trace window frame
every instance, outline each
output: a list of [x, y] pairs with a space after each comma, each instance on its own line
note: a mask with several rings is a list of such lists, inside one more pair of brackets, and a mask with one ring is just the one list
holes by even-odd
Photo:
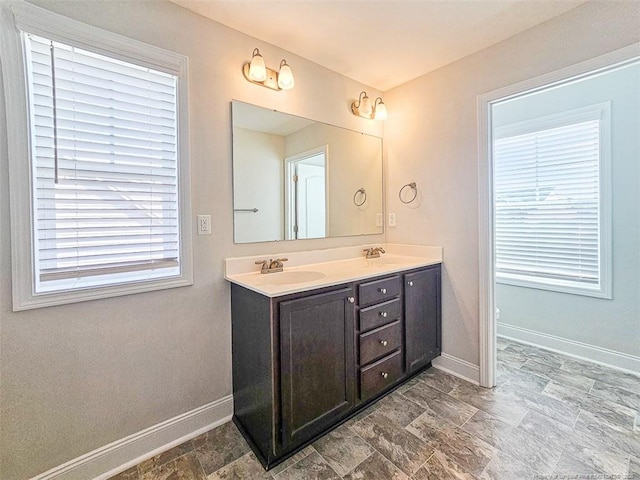
[[[531, 119], [495, 128], [492, 138], [495, 140], [593, 120], [599, 120], [599, 194], [598, 257], [599, 261], [598, 282], [595, 286], [584, 282], [529, 276], [525, 274], [501, 274], [496, 267], [495, 278], [496, 283], [501, 284], [607, 299], [612, 299], [612, 190], [611, 117], [611, 102], [599, 103]], [[493, 197], [494, 225], [496, 225], [497, 208], [495, 196]]]
[[[188, 60], [186, 56], [88, 25], [23, 2], [13, 2], [0, 6], [0, 24], [2, 66], [7, 122], [7, 136], [9, 160], [11, 236], [13, 310], [17, 311], [192, 285], [193, 281], [191, 201], [190, 192], [188, 85]], [[124, 61], [172, 74], [177, 76], [177, 130], [180, 275], [171, 277], [43, 293], [35, 293], [35, 253], [33, 219], [31, 137], [29, 125], [29, 106], [26, 71], [26, 58], [20, 31], [26, 32]]]

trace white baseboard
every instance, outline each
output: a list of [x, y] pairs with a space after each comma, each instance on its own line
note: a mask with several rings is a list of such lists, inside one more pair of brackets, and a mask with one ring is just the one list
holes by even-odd
[[573, 357], [586, 360], [620, 370], [640, 375], [640, 357], [635, 356], [600, 347], [579, 342], [572, 340], [497, 322], [497, 335], [524, 343], [530, 344]]
[[233, 413], [233, 397], [230, 395], [167, 420], [111, 443], [56, 467], [32, 478], [32, 480], [85, 480], [89, 479], [104, 480], [164, 451], [180, 444], [230, 420]]
[[479, 366], [453, 356], [443, 352], [440, 357], [438, 357], [432, 361], [432, 365], [436, 368], [444, 371], [479, 386]]

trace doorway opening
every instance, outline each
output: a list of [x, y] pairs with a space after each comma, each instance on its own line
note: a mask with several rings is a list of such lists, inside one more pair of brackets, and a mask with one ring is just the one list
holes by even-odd
[[[586, 304], [575, 311], [611, 308], [612, 286], [612, 219], [609, 126], [628, 122], [630, 117], [614, 119], [624, 109], [625, 101], [615, 97], [625, 84], [632, 104], [637, 109], [637, 83], [634, 103], [633, 80], [618, 78], [618, 85], [604, 85], [621, 72], [640, 68], [636, 44], [574, 66], [485, 94], [478, 98], [479, 150], [480, 366], [480, 386], [494, 387], [496, 374], [497, 293], [501, 293], [501, 303], [511, 305], [499, 313], [502, 322], [505, 314], [527, 309], [530, 318], [542, 310], [542, 296], [556, 307], [581, 297]], [[548, 339], [548, 345], [523, 339], [556, 350], [563, 333], [559, 321], [551, 319], [555, 324], [536, 337]], [[504, 293], [516, 291], [518, 296], [505, 303]], [[588, 340], [570, 341], [563, 345], [588, 344]], [[510, 329], [526, 334], [528, 328]], [[528, 308], [523, 302], [525, 297], [532, 302]], [[580, 351], [570, 351], [571, 355], [582, 356]], [[542, 320], [529, 318], [534, 324]], [[564, 296], [562, 302], [553, 296]], [[606, 98], [607, 88], [612, 98]], [[592, 351], [607, 350], [599, 347]], [[601, 358], [594, 360], [608, 363]]]
[[286, 177], [285, 186], [286, 240], [296, 239], [321, 238], [327, 236], [327, 194], [328, 146], [326, 145], [285, 159], [285, 173]]

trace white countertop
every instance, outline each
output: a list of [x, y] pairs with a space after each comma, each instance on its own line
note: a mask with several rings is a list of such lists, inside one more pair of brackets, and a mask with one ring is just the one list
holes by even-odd
[[[331, 286], [426, 266], [442, 263], [442, 248], [416, 245], [388, 244], [377, 244], [301, 252], [270, 254], [245, 257], [229, 258], [225, 260], [225, 279], [269, 297], [273, 297]], [[255, 265], [255, 261], [283, 258], [289, 259], [284, 265], [284, 271], [279, 273], [261, 274], [259, 265]], [[373, 246], [381, 246], [387, 251], [378, 258], [367, 260], [362, 250]]]

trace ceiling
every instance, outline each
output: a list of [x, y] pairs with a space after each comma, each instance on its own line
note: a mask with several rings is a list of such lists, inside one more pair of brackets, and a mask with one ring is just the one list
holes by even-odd
[[255, 1], [243, 0], [170, 0], [175, 3], [211, 19], [266, 42], [283, 48], [334, 71], [381, 91], [385, 91], [494, 44], [576, 7], [588, 0], [389, 0], [377, 1], [355, 0], [346, 1], [306, 0]]

